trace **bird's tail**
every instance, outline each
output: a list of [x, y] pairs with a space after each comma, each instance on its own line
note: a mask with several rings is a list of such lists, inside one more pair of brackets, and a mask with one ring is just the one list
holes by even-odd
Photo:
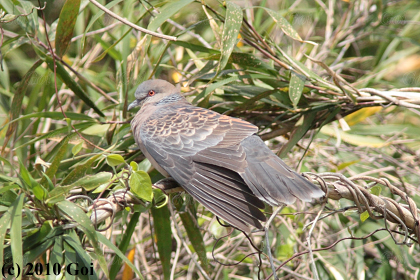
[[254, 135], [246, 138], [241, 143], [246, 153], [246, 160], [248, 165], [244, 172], [240, 174], [249, 187], [258, 198], [272, 205], [287, 204], [291, 204], [295, 202], [296, 198], [308, 202], [315, 198], [319, 198], [325, 195], [323, 191], [297, 173], [292, 170], [278, 157], [269, 149], [259, 137]]

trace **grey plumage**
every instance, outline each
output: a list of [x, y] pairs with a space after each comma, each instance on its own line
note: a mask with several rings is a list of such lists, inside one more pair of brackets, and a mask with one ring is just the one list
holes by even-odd
[[309, 201], [323, 196], [324, 192], [292, 170], [266, 146], [262, 140], [256, 135], [257, 127], [243, 120], [219, 114], [210, 110], [193, 106], [185, 99], [173, 85], [163, 80], [150, 80], [142, 83], [135, 92], [136, 100], [129, 105], [129, 109], [138, 106], [143, 106], [133, 119], [131, 125], [135, 140], [146, 157], [150, 160], [154, 167], [166, 177], [170, 176], [178, 182], [189, 194], [215, 214], [239, 229], [249, 231], [248, 224], [261, 229], [260, 221], [267, 220], [260, 210], [264, 208], [263, 201], [271, 205], [292, 204], [298, 199]]

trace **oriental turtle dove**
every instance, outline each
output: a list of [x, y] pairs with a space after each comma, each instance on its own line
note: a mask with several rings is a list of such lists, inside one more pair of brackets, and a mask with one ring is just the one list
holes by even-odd
[[141, 150], [157, 170], [167, 177], [171, 177], [177, 182], [193, 197], [216, 215], [240, 230], [249, 231], [249, 225], [262, 229], [260, 221], [265, 221], [267, 217], [259, 210], [264, 208], [264, 201], [270, 205], [293, 204], [297, 198], [307, 202], [325, 195], [323, 191], [292, 170], [265, 145], [263, 141], [256, 135], [258, 128], [249, 122], [236, 118], [220, 114], [211, 110], [194, 106], [183, 97], [175, 86], [164, 80], [149, 80], [142, 83], [135, 92], [135, 100], [127, 109], [142, 106], [131, 122], [134, 138]]

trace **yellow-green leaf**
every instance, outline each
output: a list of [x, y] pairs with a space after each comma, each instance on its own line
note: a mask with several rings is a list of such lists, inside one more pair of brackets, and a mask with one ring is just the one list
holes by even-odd
[[125, 162], [124, 158], [120, 155], [116, 154], [110, 154], [112, 155], [108, 155], [106, 159], [108, 165], [110, 165], [112, 167], [116, 166]]
[[[378, 137], [367, 136], [363, 135], [356, 135], [345, 132], [341, 130], [338, 131], [341, 140], [350, 144], [361, 147], [369, 147], [378, 148], [386, 146], [390, 144], [383, 140]], [[320, 132], [327, 135], [334, 137], [337, 137], [337, 131], [332, 128], [331, 126], [327, 125], [321, 128]]]
[[72, 148], [72, 152], [73, 156], [77, 155], [81, 150], [83, 146], [83, 141], [81, 141]]
[[364, 212], [360, 214], [360, 218], [362, 222], [363, 222], [369, 218], [369, 214], [368, 211], [364, 211]]
[[374, 187], [370, 188], [370, 192], [375, 195], [378, 196], [380, 195], [382, 189], [381, 187], [377, 185], [378, 186], [372, 186]]
[[377, 107], [372, 107], [362, 108], [353, 113], [348, 115], [345, 117], [344, 118], [350, 127], [351, 126], [361, 122], [370, 116], [371, 116], [377, 113], [383, 109], [383, 107], [379, 106], [375, 106]]
[[112, 177], [112, 173], [108, 172], [100, 172], [93, 175], [88, 175], [78, 180], [74, 183], [71, 185], [74, 186], [81, 187], [88, 191], [92, 190], [101, 185], [109, 183]]
[[155, 208], [160, 208], [166, 205], [168, 201], [168, 197], [162, 190], [158, 189], [152, 189], [153, 193], [153, 196]]
[[133, 170], [133, 171], [137, 171], [138, 169], [138, 164], [136, 162], [132, 161], [131, 160], [130, 165]]

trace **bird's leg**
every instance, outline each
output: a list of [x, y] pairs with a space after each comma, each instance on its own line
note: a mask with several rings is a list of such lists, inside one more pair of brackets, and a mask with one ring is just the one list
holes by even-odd
[[165, 194], [175, 193], [176, 192], [180, 192], [184, 190], [172, 177], [168, 177], [160, 180], [154, 184], [152, 185], [155, 187], [162, 190]]
[[269, 227], [271, 223], [277, 215], [285, 206], [284, 204], [282, 205], [281, 205], [273, 212], [268, 220], [264, 226], [265, 236], [266, 245], [270, 263], [273, 274], [274, 279], [277, 280], [279, 279], [276, 274], [276, 268], [275, 268], [272, 255], [271, 250], [269, 239]]

